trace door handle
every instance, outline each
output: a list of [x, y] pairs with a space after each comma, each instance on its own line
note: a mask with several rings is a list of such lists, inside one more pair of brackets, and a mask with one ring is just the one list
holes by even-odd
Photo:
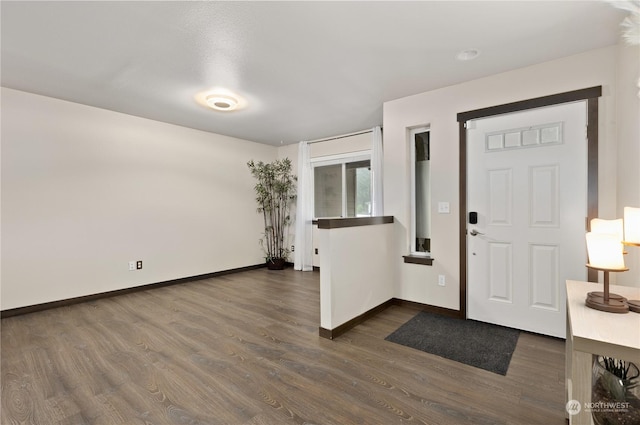
[[470, 236], [484, 235], [484, 233], [479, 232], [475, 229], [472, 229], [470, 233], [472, 235]]

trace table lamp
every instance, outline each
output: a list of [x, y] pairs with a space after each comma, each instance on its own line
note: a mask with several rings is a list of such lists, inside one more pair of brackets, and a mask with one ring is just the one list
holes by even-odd
[[[606, 219], [595, 218], [590, 221], [590, 228], [592, 233], [603, 234], [611, 234], [615, 235], [618, 241], [623, 241], [624, 229], [623, 219], [606, 220]], [[625, 298], [619, 295], [610, 293], [608, 298], [625, 301]], [[604, 297], [604, 292], [590, 292], [589, 294], [602, 298]], [[625, 253], [621, 244], [620, 246], [623, 251], [623, 255]], [[608, 274], [604, 276], [608, 280]]]
[[623, 244], [631, 246], [640, 246], [640, 208], [626, 207], [624, 209], [624, 235]]
[[[588, 268], [604, 271], [604, 292], [592, 292], [588, 293], [585, 303], [588, 307], [606, 312], [617, 313], [625, 313], [629, 312], [629, 307], [624, 297], [609, 292], [609, 273], [628, 271], [624, 263], [623, 250], [623, 246], [621, 238], [621, 233], [616, 231], [615, 233], [604, 233], [590, 232], [586, 234], [586, 239], [589, 263], [587, 265]], [[601, 230], [603, 229], [596, 224], [596, 230]]]
[[[640, 208], [628, 207], [624, 207], [624, 233], [623, 244], [629, 246], [640, 246]], [[628, 300], [627, 302], [631, 311], [638, 313], [640, 313], [640, 300]]]

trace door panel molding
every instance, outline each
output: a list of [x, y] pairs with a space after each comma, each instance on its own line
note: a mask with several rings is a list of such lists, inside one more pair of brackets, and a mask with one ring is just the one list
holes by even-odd
[[506, 169], [498, 169], [488, 170], [489, 195], [489, 199], [487, 224], [503, 226], [512, 226], [513, 185], [513, 173], [511, 168]]
[[530, 188], [529, 193], [530, 197], [529, 202], [531, 209], [529, 213], [529, 225], [533, 228], [545, 228], [552, 227], [556, 228], [560, 227], [559, 218], [560, 214], [559, 207], [559, 195], [560, 191], [559, 176], [560, 173], [558, 164], [529, 167], [529, 182]]
[[513, 304], [513, 248], [511, 243], [495, 242], [489, 242], [489, 288], [490, 286], [489, 300]]
[[[467, 218], [467, 141], [466, 122], [470, 120], [555, 105], [579, 101], [587, 101], [587, 197], [587, 217], [588, 221], [598, 216], [598, 100], [602, 93], [602, 85], [588, 88], [566, 92], [499, 105], [458, 113], [457, 118], [459, 130], [459, 240], [460, 280], [459, 317], [467, 319], [467, 240], [466, 236]], [[588, 270], [588, 281], [597, 281], [597, 270]]]
[[[559, 267], [559, 247], [556, 245], [542, 244], [530, 244], [529, 249], [529, 266], [532, 271], [531, 280], [529, 283], [529, 306], [533, 308], [543, 309], [555, 311], [560, 311], [559, 298], [559, 291], [564, 287], [560, 284]], [[540, 290], [543, 287], [544, 291]]]

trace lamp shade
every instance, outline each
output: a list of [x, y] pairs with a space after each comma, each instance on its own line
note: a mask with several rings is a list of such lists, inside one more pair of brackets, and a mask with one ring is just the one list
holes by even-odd
[[628, 207], [624, 207], [624, 241], [628, 243], [640, 244], [640, 208]]
[[620, 241], [624, 240], [623, 239], [623, 219], [606, 220], [604, 219], [595, 218], [590, 221], [591, 227], [591, 233], [599, 233], [616, 234]]
[[626, 270], [623, 254], [622, 243], [618, 234], [600, 233], [590, 232], [586, 234], [586, 239], [589, 262], [588, 266], [592, 268], [603, 270], [618, 271]]

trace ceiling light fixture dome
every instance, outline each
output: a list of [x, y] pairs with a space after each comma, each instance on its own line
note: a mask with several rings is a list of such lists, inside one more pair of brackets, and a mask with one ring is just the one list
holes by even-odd
[[238, 104], [238, 100], [232, 96], [224, 94], [212, 94], [206, 97], [206, 102], [209, 107], [216, 110], [223, 111], [231, 111], [237, 108]]
[[224, 112], [239, 111], [248, 107], [248, 103], [246, 99], [231, 90], [221, 87], [217, 87], [201, 91], [195, 94], [194, 99], [196, 103], [207, 109], [212, 109], [216, 111]]

